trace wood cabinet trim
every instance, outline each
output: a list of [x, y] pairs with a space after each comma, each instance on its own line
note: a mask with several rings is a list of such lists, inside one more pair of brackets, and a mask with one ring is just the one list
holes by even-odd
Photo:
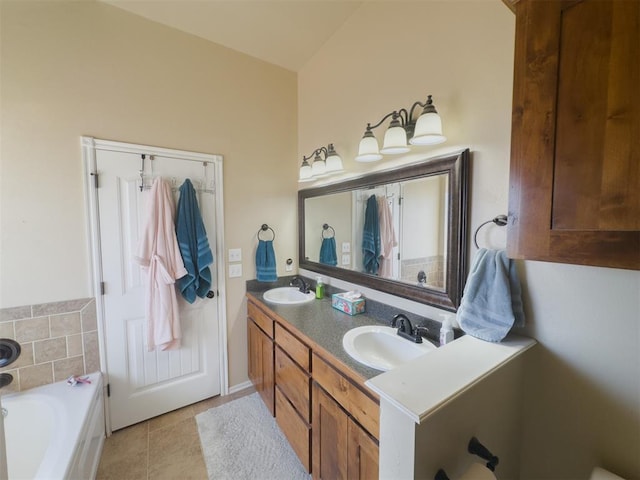
[[318, 356], [314, 352], [312, 361], [313, 379], [324, 390], [330, 395], [359, 423], [372, 435], [376, 438], [379, 438], [379, 404], [374, 400], [363, 390], [353, 383], [322, 358]]

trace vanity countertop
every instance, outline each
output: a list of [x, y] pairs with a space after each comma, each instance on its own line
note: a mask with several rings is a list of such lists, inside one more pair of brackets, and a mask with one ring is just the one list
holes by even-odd
[[263, 292], [257, 291], [248, 291], [247, 294], [260, 302], [270, 310], [288, 323], [301, 334], [334, 357], [360, 377], [362, 382], [379, 375], [381, 371], [366, 366], [358, 362], [348, 355], [342, 346], [342, 338], [348, 330], [365, 325], [381, 324], [388, 325], [379, 319], [365, 313], [351, 316], [332, 307], [330, 298], [326, 298], [299, 305], [280, 305], [267, 302], [263, 297]]
[[419, 424], [431, 413], [497, 369], [536, 344], [535, 340], [511, 334], [501, 343], [485, 342], [467, 334], [450, 343], [395, 369], [385, 372], [365, 366], [349, 356], [342, 346], [342, 337], [350, 329], [366, 325], [389, 325], [379, 318], [365, 313], [351, 316], [332, 307], [330, 297], [299, 305], [279, 305], [266, 302], [263, 297], [263, 291], [250, 291], [246, 293], [288, 323], [301, 334], [331, 355], [354, 373], [360, 381], [383, 399], [389, 402]]

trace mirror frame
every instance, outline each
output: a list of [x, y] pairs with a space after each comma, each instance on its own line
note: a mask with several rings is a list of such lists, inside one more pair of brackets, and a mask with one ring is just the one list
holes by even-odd
[[[376, 172], [342, 182], [299, 190], [298, 195], [298, 251], [300, 267], [314, 272], [447, 310], [456, 311], [462, 297], [467, 268], [469, 189], [469, 171], [470, 153], [468, 148], [458, 153], [431, 158], [419, 163], [403, 166], [396, 169]], [[420, 178], [448, 173], [448, 197], [447, 214], [448, 224], [446, 260], [447, 266], [444, 291], [379, 277], [373, 275], [307, 260], [305, 256], [305, 200], [309, 198]]]

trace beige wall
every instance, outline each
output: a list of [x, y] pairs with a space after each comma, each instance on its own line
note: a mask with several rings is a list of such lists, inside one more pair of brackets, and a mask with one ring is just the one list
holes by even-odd
[[[422, 156], [468, 145], [473, 153], [470, 230], [499, 213], [507, 213], [511, 106], [515, 17], [499, 0], [466, 1], [367, 3], [362, 6], [299, 74], [299, 155], [333, 141], [350, 174], [412, 161], [417, 156], [357, 166], [352, 160], [367, 122], [377, 122], [384, 114], [432, 94], [449, 140], [442, 148], [424, 148]], [[600, 465], [628, 478], [640, 478], [640, 272], [536, 262], [518, 262], [524, 286], [528, 326], [526, 331], [540, 343], [527, 366], [521, 478], [587, 479], [594, 465]], [[486, 227], [478, 237], [482, 245], [497, 247], [504, 245], [504, 233], [496, 227]]]
[[278, 232], [276, 247], [279, 272], [283, 272], [286, 257], [296, 258], [296, 74], [97, 2], [1, 2], [1, 105], [0, 308], [91, 297], [80, 135], [90, 135], [98, 138], [224, 155], [225, 248], [243, 248], [243, 278], [226, 279], [230, 386], [246, 381], [245, 279], [256, 277], [253, 258], [259, 226], [266, 222]]

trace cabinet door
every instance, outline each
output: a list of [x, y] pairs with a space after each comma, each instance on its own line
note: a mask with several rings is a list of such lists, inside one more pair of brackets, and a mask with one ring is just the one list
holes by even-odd
[[347, 479], [347, 459], [348, 427], [349, 417], [341, 407], [322, 389], [314, 381], [312, 389], [313, 415], [312, 430], [312, 475], [314, 480], [322, 479], [326, 480]]
[[640, 270], [640, 88], [640, 1], [564, 0], [521, 0], [516, 5], [516, 31], [511, 166], [510, 173], [508, 251], [510, 257], [547, 261]]
[[274, 406], [274, 346], [273, 342], [253, 321], [248, 320], [248, 349], [249, 377], [271, 413], [273, 416], [275, 411]]
[[348, 457], [348, 469], [347, 471], [349, 480], [364, 480], [377, 479], [379, 476], [379, 451], [378, 442], [372, 437], [351, 418], [349, 418], [348, 427], [348, 447], [347, 451]]

